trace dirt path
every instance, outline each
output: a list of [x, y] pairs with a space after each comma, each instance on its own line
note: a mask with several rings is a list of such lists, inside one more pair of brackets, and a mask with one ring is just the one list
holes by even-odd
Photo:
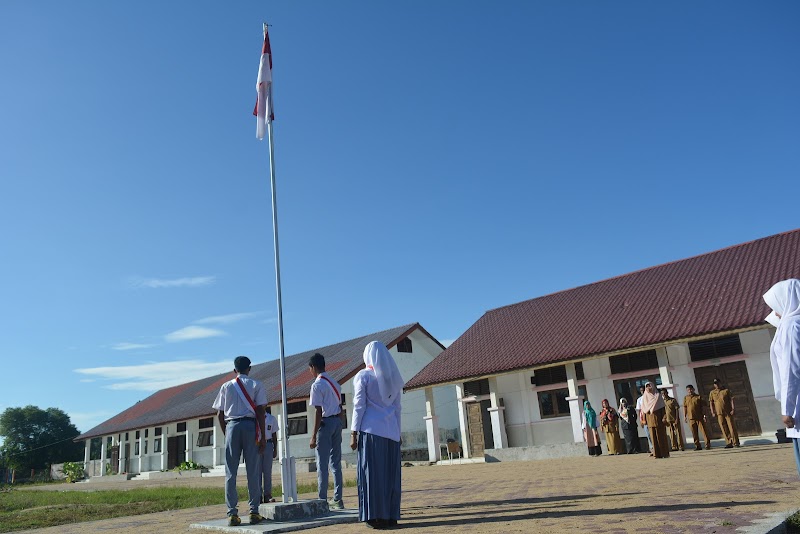
[[[477, 532], [496, 533], [519, 532], [531, 533], [574, 532], [612, 533], [645, 532], [669, 534], [681, 532], [706, 533], [730, 533], [771, 513], [800, 508], [800, 485], [790, 445], [758, 445], [738, 449], [675, 453], [670, 459], [656, 460], [644, 455], [591, 458], [587, 457], [559, 460], [403, 468], [402, 530], [430, 533]], [[225, 516], [224, 505], [92, 522], [31, 531], [43, 534], [88, 534], [111, 531], [122, 534], [149, 532], [186, 532], [189, 524]], [[362, 523], [316, 529], [320, 534], [368, 532]], [[346, 488], [345, 506], [356, 506], [356, 488]], [[222, 479], [205, 478], [186, 482], [222, 485]]]

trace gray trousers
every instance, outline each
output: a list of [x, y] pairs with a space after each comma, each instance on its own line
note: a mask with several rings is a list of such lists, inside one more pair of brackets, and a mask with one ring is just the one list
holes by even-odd
[[343, 481], [341, 462], [342, 426], [340, 417], [323, 418], [322, 423], [317, 435], [317, 446], [315, 453], [317, 466], [318, 498], [327, 500], [329, 465], [334, 477], [334, 500], [338, 501], [342, 500]]
[[261, 459], [261, 472], [262, 478], [261, 489], [263, 497], [263, 501], [265, 502], [272, 497], [272, 479], [273, 459], [274, 443], [270, 440], [268, 440]]
[[261, 495], [261, 459], [255, 439], [256, 433], [256, 422], [252, 420], [229, 421], [226, 426], [225, 445], [225, 499], [228, 510], [227, 515], [238, 515], [238, 496], [236, 486], [236, 480], [240, 456], [244, 455], [247, 477], [249, 500], [249, 513], [258, 513]]

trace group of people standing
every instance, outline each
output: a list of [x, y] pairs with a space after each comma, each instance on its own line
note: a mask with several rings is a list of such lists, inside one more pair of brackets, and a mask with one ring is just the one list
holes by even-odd
[[[365, 368], [355, 375], [350, 446], [357, 454], [357, 472], [359, 519], [372, 529], [395, 528], [400, 515], [401, 475], [400, 450], [401, 396], [404, 382], [395, 361], [383, 343], [374, 341], [365, 346], [363, 355]], [[236, 479], [240, 457], [244, 456], [247, 475], [250, 524], [257, 524], [265, 519], [259, 512], [260, 503], [274, 502], [271, 492], [272, 463], [277, 456], [277, 420], [268, 413], [266, 393], [262, 383], [249, 377], [251, 362], [247, 357], [239, 356], [233, 361], [236, 378], [223, 384], [213, 404], [225, 439], [225, 494], [229, 527], [240, 525]], [[315, 450], [319, 499], [327, 500], [329, 472], [333, 472], [334, 484], [333, 500], [327, 501], [331, 510], [343, 509], [343, 481], [341, 465], [342, 430], [344, 424], [340, 384], [326, 373], [324, 355], [316, 352], [308, 361], [309, 371], [314, 377], [310, 392], [310, 404], [315, 410], [314, 425], [309, 445]]]
[[[602, 455], [598, 428], [605, 434], [608, 454], [612, 455], [641, 453], [638, 427], [646, 427], [650, 456], [657, 458], [668, 458], [671, 451], [684, 450], [684, 441], [681, 429], [680, 405], [677, 399], [671, 397], [665, 388], [659, 393], [654, 382], [648, 381], [642, 386], [635, 407], [629, 404], [627, 398], [621, 398], [617, 409], [611, 406], [607, 398], [602, 401], [602, 410], [598, 416], [588, 400], [584, 400], [583, 429], [590, 456]], [[740, 447], [739, 438], [734, 419], [734, 402], [730, 391], [715, 378], [714, 389], [710, 394], [708, 403], [696, 393], [692, 385], [687, 386], [683, 407], [684, 416], [690, 423], [693, 435], [695, 450], [703, 450], [697, 430], [702, 430], [707, 450], [711, 448], [711, 437], [707, 425], [706, 406], [710, 406], [712, 416], [716, 416], [726, 438], [726, 448]], [[624, 446], [619, 432], [624, 439]]]

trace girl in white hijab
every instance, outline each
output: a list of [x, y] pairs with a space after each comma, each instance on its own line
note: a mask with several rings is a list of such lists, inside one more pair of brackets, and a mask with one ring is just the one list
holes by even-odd
[[763, 297], [773, 311], [765, 320], [777, 327], [770, 349], [770, 357], [773, 373], [773, 381], [776, 399], [780, 402], [782, 420], [786, 428], [786, 436], [792, 439], [798, 471], [800, 473], [800, 420], [800, 280], [790, 279], [776, 283]]
[[373, 528], [389, 528], [395, 526], [400, 517], [401, 472], [400, 468], [401, 398], [404, 381], [392, 356], [384, 344], [374, 340], [368, 344], [364, 351], [365, 368], [356, 375], [353, 381], [354, 387], [351, 450], [357, 450], [357, 474], [359, 505], [359, 518]]

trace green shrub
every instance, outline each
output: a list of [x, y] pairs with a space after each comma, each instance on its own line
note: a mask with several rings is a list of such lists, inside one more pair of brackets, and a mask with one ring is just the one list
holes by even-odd
[[85, 476], [83, 463], [79, 462], [65, 462], [63, 466], [62, 470], [66, 478], [66, 482], [71, 483], [83, 479]]
[[173, 471], [181, 471], [198, 470], [205, 469], [205, 467], [192, 461], [185, 461], [180, 464], [173, 469]]

